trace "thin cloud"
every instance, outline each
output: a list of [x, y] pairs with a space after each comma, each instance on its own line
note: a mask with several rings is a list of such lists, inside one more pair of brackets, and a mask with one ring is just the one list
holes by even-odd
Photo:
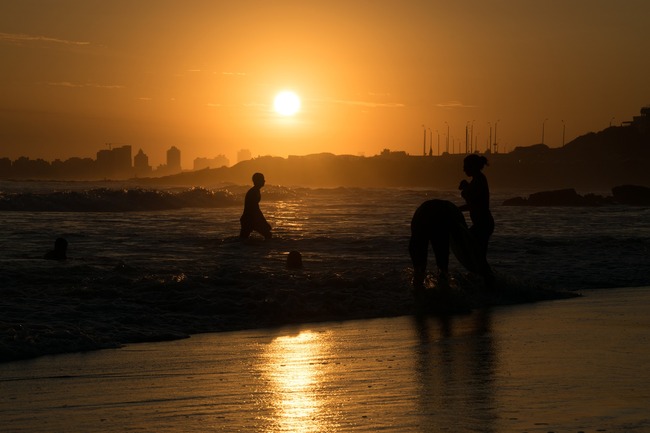
[[438, 107], [445, 108], [453, 109], [460, 108], [477, 108], [477, 106], [475, 105], [468, 105], [463, 103], [459, 101], [446, 101], [448, 102], [438, 103], [437, 105]]
[[90, 45], [90, 42], [84, 41], [76, 41], [50, 37], [38, 35], [33, 35], [18, 33], [19, 34], [11, 33], [6, 33], [0, 32], [0, 41], [18, 44], [24, 43], [37, 42], [42, 42], [76, 46], [85, 45]]
[[402, 103], [392, 103], [394, 102], [383, 103], [363, 101], [353, 100], [330, 100], [330, 102], [347, 105], [360, 106], [370, 108], [402, 108], [406, 105]]
[[50, 86], [55, 86], [73, 88], [90, 88], [111, 89], [122, 89], [126, 87], [122, 85], [109, 85], [93, 83], [74, 83], [65, 81], [63, 82], [52, 82], [46, 83]]
[[233, 76], [245, 76], [248, 75], [244, 72], [221, 72], [222, 75]]

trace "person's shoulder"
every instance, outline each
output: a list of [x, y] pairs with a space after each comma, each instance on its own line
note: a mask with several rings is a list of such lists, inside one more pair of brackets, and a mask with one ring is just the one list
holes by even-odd
[[473, 182], [484, 184], [487, 184], [488, 182], [486, 175], [482, 172], [480, 172], [473, 178]]

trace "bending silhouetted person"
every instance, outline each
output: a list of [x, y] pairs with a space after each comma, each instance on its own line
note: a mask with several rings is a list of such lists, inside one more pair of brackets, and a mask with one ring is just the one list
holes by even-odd
[[409, 252], [412, 260], [414, 271], [413, 286], [421, 289], [425, 278], [427, 265], [429, 243], [432, 246], [434, 253], [438, 270], [441, 276], [445, 277], [448, 273], [450, 238], [450, 234], [452, 230], [452, 225], [459, 224], [466, 225], [463, 215], [455, 205], [447, 200], [428, 200], [421, 204], [414, 213], [411, 223], [411, 235], [409, 243]]
[[461, 211], [468, 210], [472, 224], [470, 231], [476, 240], [483, 256], [487, 256], [488, 244], [489, 240], [494, 230], [495, 223], [489, 207], [490, 193], [487, 179], [482, 170], [488, 163], [487, 158], [476, 154], [471, 154], [464, 158], [463, 169], [467, 176], [473, 179], [469, 182], [462, 180], [459, 187], [462, 196], [465, 200], [467, 204], [460, 207]]
[[439, 274], [443, 279], [447, 277], [448, 273], [450, 247], [461, 264], [469, 270], [478, 273], [491, 280], [492, 272], [484, 256], [480, 251], [476, 241], [469, 231], [464, 216], [458, 207], [449, 201], [434, 199], [422, 203], [414, 213], [411, 223], [411, 235], [409, 245], [409, 251], [412, 261], [414, 270], [413, 287], [418, 290], [423, 288], [427, 265], [429, 243], [433, 249]]
[[265, 185], [265, 180], [262, 173], [255, 173], [252, 177], [254, 186], [250, 188], [245, 197], [244, 209], [240, 221], [241, 225], [240, 238], [247, 239], [253, 230], [261, 234], [267, 239], [271, 239], [272, 237], [270, 224], [266, 220], [259, 206], [261, 195], [260, 189]]
[[54, 250], [48, 251], [44, 256], [45, 259], [52, 260], [56, 260], [63, 261], [67, 259], [67, 251], [68, 243], [66, 239], [62, 238], [57, 238], [55, 241]]

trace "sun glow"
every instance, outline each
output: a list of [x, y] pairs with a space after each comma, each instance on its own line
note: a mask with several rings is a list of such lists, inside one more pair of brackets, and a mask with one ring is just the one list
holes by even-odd
[[301, 101], [299, 97], [295, 92], [289, 91], [282, 91], [276, 95], [274, 101], [273, 105], [275, 112], [283, 116], [292, 116], [299, 112], [301, 105]]

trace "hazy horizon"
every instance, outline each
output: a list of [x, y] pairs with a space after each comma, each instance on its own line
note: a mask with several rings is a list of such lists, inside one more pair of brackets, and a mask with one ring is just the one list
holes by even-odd
[[[0, 69], [0, 156], [66, 160], [73, 156], [93, 158], [107, 143], [132, 145], [134, 155], [141, 148], [154, 167], [165, 162], [165, 151], [174, 145], [183, 151], [182, 167], [188, 169], [195, 158], [225, 155], [234, 165], [238, 149], [249, 149], [252, 155], [304, 155], [324, 152], [371, 156], [386, 148], [420, 155], [425, 131], [436, 155], [439, 141], [444, 152], [448, 130], [451, 142], [465, 141], [465, 127], [471, 128], [479, 150], [485, 150], [495, 130], [501, 150], [541, 143], [556, 148], [580, 135], [631, 120], [650, 100], [647, 81], [650, 74], [650, 43], [646, 28], [650, 2], [639, 0], [619, 2], [577, 0], [548, 2], [505, 0], [487, 3], [476, 0], [450, 1], [308, 2], [216, 2], [196, 0], [180, 3], [169, 1], [114, 2], [67, 0], [56, 2], [28, 1], [0, 3], [0, 52], [9, 67]], [[285, 117], [273, 110], [273, 97], [284, 88], [294, 91], [301, 98], [301, 111]]]

